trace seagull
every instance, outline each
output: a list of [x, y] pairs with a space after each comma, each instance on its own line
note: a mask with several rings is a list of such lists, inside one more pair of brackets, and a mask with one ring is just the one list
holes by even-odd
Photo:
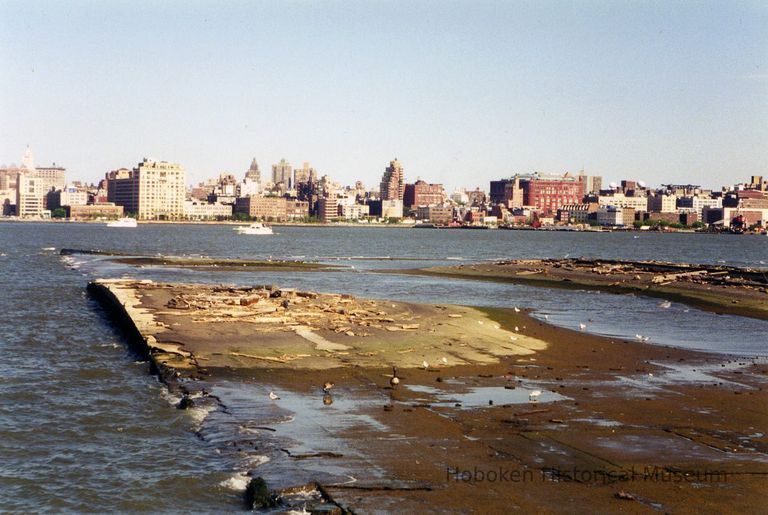
[[583, 323], [580, 323], [579, 326], [580, 330], [583, 331], [587, 328], [587, 325]]
[[518, 339], [518, 338], [514, 336], [510, 336], [510, 340], [515, 341], [519, 340]]
[[325, 381], [323, 385], [323, 392], [325, 393], [329, 393], [329, 392], [334, 385], [334, 383], [329, 381]]
[[448, 359], [446, 357], [442, 357], [441, 360], [443, 364], [447, 364], [448, 363]]
[[269, 394], [269, 398], [272, 400], [279, 400], [280, 398], [279, 396], [272, 391], [270, 391]]
[[543, 317], [547, 322], [549, 319], [548, 315], [546, 314], [544, 314]]
[[422, 363], [422, 365], [423, 369], [427, 370], [429, 367], [429, 365], [427, 361], [425, 359]]
[[535, 390], [529, 393], [529, 402], [532, 403], [537, 403], [538, 401], [538, 397], [542, 394], [541, 390]]
[[390, 380], [390, 385], [393, 389], [394, 388], [400, 383], [400, 379], [397, 375], [397, 371], [396, 367], [393, 366], [393, 374]]
[[518, 326], [515, 326], [514, 328], [515, 332], [519, 332], [519, 330]]
[[657, 305], [661, 308], [665, 309], [669, 309], [672, 305], [673, 304], [669, 301], [664, 301]]
[[517, 314], [518, 313], [521, 311], [516, 305], [514, 308], [514, 310]]
[[635, 337], [637, 340], [641, 341], [643, 340], [643, 336], [640, 334], [636, 334]]

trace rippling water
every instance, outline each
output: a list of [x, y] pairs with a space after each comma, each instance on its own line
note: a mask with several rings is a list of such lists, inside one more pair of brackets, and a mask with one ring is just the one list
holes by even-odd
[[[409, 267], [493, 259], [576, 256], [706, 262], [763, 267], [768, 258], [768, 238], [719, 235], [604, 233], [562, 233], [507, 231], [448, 231], [364, 228], [277, 228], [275, 237], [236, 236], [230, 226], [198, 225], [142, 225], [133, 230], [109, 229], [101, 225], [49, 224], [0, 224], [0, 412], [0, 508], [17, 511], [101, 511], [236, 511], [240, 506], [239, 495], [224, 486], [234, 466], [194, 433], [195, 421], [190, 413], [172, 409], [162, 388], [110, 327], [98, 306], [84, 294], [87, 281], [97, 277], [129, 276], [169, 280], [245, 283], [267, 283], [393, 299], [479, 305], [530, 307], [556, 324], [572, 327], [586, 321], [589, 331], [630, 339], [636, 332], [650, 337], [654, 343], [740, 354], [766, 354], [767, 322], [734, 316], [718, 316], [677, 304], [662, 310], [657, 299], [603, 293], [544, 289], [517, 285], [375, 273], [377, 268]], [[220, 272], [200, 274], [193, 271], [121, 266], [97, 256], [58, 256], [61, 247], [96, 248], [140, 254], [202, 255], [256, 258], [304, 258], [346, 265], [350, 268], [330, 273]], [[358, 257], [391, 257], [386, 260], [366, 260]]]

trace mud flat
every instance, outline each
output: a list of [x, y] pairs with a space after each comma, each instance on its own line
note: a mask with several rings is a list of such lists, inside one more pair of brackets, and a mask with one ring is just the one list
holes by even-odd
[[387, 270], [392, 273], [398, 273], [508, 282], [537, 286], [577, 289], [594, 289], [618, 293], [635, 293], [667, 299], [689, 304], [707, 311], [739, 315], [768, 320], [768, 270], [711, 265], [684, 264], [657, 262], [579, 259], [538, 259], [534, 260], [519, 260], [402, 270]]
[[[181, 397], [180, 405], [209, 413], [197, 434], [241, 462], [238, 479], [265, 478], [268, 495], [257, 497], [259, 507], [282, 500], [284, 507], [324, 510], [427, 512], [431, 511], [504, 512], [511, 510], [629, 512], [752, 511], [761, 504], [768, 481], [768, 394], [768, 363], [764, 358], [737, 359], [604, 338], [549, 326], [513, 310], [410, 304], [258, 286], [250, 288], [112, 280], [92, 282], [89, 287], [149, 358], [161, 378]], [[397, 365], [400, 384], [391, 388], [392, 365]], [[328, 392], [321, 388], [326, 381], [336, 383]]]
[[158, 267], [189, 268], [201, 271], [220, 271], [224, 272], [239, 271], [318, 271], [342, 268], [336, 265], [323, 264], [312, 262], [293, 260], [254, 260], [234, 258], [217, 258], [182, 256], [137, 256], [124, 253], [91, 249], [77, 249], [65, 248], [60, 251], [60, 255], [91, 255], [102, 256], [106, 259], [118, 263], [140, 267]]

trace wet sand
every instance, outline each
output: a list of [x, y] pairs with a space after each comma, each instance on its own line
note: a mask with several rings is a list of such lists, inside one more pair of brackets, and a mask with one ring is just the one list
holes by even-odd
[[600, 290], [617, 293], [634, 293], [666, 299], [688, 304], [710, 312], [732, 314], [768, 320], [768, 273], [764, 270], [722, 266], [655, 262], [637, 262], [610, 260], [570, 259], [537, 259], [411, 269], [386, 270], [390, 273], [451, 277], [456, 278], [508, 282], [553, 288], [584, 289]]
[[[211, 307], [211, 320], [190, 322], [195, 287], [146, 282], [109, 281], [89, 286], [114, 309], [125, 309], [145, 343], [160, 377], [199, 406], [212, 402], [214, 408], [200, 431], [201, 437], [233, 452], [246, 463], [275, 490], [317, 481], [331, 504], [361, 513], [382, 510], [407, 512], [462, 511], [484, 513], [523, 509], [541, 512], [590, 511], [753, 511], [761, 505], [768, 480], [768, 395], [768, 362], [764, 359], [736, 359], [601, 337], [549, 326], [515, 310], [416, 305], [319, 295], [302, 306], [346, 306], [314, 321], [305, 313], [302, 322], [323, 339], [305, 339], [287, 322], [235, 323]], [[383, 328], [354, 325], [352, 337], [331, 327], [357, 309], [375, 311]], [[257, 293], [224, 287], [216, 293], [233, 300], [232, 315], [246, 311], [239, 299]], [[399, 365], [400, 385], [390, 387], [392, 364]], [[336, 383], [327, 395], [321, 389], [325, 381]], [[191, 305], [173, 309], [181, 295]], [[323, 347], [325, 341], [352, 348]], [[411, 328], [391, 331], [383, 327], [398, 325]], [[541, 390], [536, 402], [530, 402], [530, 393]], [[357, 331], [369, 331], [372, 335], [358, 338]], [[504, 348], [509, 340], [516, 352]], [[269, 399], [270, 390], [280, 399]]]

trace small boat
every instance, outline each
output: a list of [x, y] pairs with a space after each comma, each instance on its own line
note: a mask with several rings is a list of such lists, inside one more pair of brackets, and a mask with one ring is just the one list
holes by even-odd
[[137, 222], [135, 218], [125, 217], [127, 218], [120, 218], [116, 220], [106, 223], [107, 227], [137, 228]]
[[237, 226], [234, 230], [241, 234], [252, 235], [272, 235], [273, 233], [271, 227], [262, 224], [257, 222], [251, 224], [248, 226]]

